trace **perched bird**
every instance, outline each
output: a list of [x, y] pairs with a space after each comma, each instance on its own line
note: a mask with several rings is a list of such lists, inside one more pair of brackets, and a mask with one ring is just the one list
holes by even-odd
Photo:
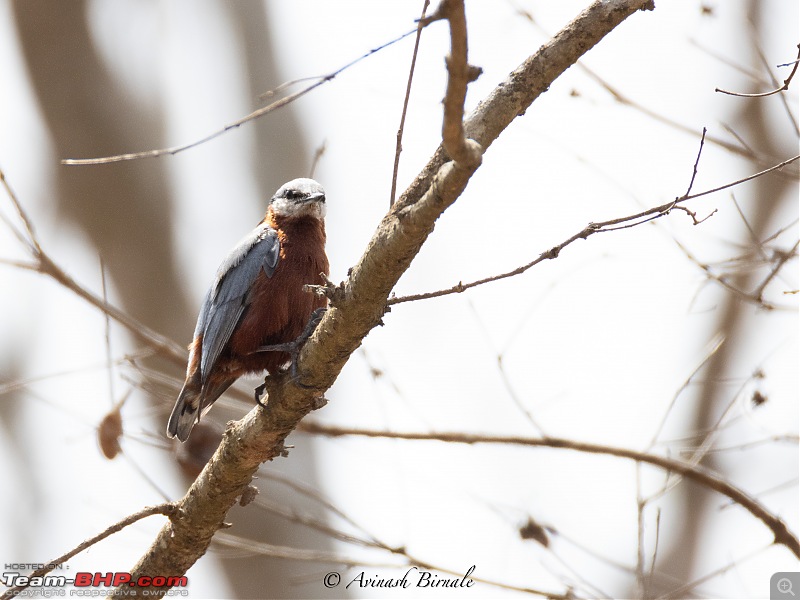
[[312, 179], [300, 178], [284, 184], [271, 199], [264, 220], [237, 244], [220, 266], [201, 308], [190, 349], [186, 378], [168, 423], [167, 435], [186, 441], [193, 427], [223, 392], [240, 376], [267, 371], [273, 373], [293, 357], [289, 350], [296, 350], [298, 338], [310, 333], [310, 322], [327, 303], [326, 299], [303, 290], [304, 284], [322, 284], [329, 273], [329, 265], [325, 250], [325, 192], [321, 185]]

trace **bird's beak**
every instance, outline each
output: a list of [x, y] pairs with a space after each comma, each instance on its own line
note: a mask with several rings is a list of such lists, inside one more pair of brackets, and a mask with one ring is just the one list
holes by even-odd
[[304, 202], [313, 202], [317, 201], [321, 202], [325, 202], [325, 194], [323, 193], [315, 193], [310, 195], [306, 198]]

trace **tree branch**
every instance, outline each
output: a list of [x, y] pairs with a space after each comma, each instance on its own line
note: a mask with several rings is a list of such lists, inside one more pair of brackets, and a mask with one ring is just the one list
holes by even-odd
[[[172, 517], [177, 511], [176, 505], [172, 503], [166, 503], [145, 508], [129, 516], [106, 529], [97, 535], [85, 541], [72, 550], [59, 557], [48, 562], [43, 567], [36, 570], [27, 577], [29, 582], [35, 578], [42, 577], [81, 552], [130, 525], [144, 518], [158, 514]], [[24, 585], [20, 585], [10, 589], [0, 596], [0, 600], [7, 600], [19, 596], [19, 592], [29, 587], [30, 583]]]
[[[6, 179], [4, 172], [0, 168], [0, 183], [3, 187], [25, 229], [24, 233], [4, 218], [7, 225], [15, 235], [26, 247], [33, 259], [33, 263], [17, 263], [15, 266], [50, 276], [60, 284], [128, 329], [132, 334], [150, 347], [182, 366], [186, 363], [187, 351], [180, 345], [150, 328], [76, 282], [70, 275], [54, 262], [41, 246], [32, 223], [12, 188]], [[14, 261], [2, 261], [13, 265]]]
[[[506, 272], [466, 283], [460, 282], [448, 288], [435, 291], [390, 298], [387, 302], [387, 306], [413, 301], [433, 298], [451, 294], [460, 293], [477, 286], [522, 274], [543, 261], [557, 258], [562, 250], [577, 240], [585, 240], [597, 233], [613, 231], [637, 226], [665, 216], [675, 209], [685, 210], [697, 225], [709, 217], [698, 220], [695, 214], [679, 205], [683, 202], [720, 191], [777, 171], [794, 162], [800, 160], [800, 154], [757, 173], [727, 184], [695, 194], [685, 195], [674, 200], [632, 215], [591, 223], [561, 243], [543, 252], [535, 259], [526, 264]], [[766, 303], [758, 302], [766, 307]]]
[[195, 141], [183, 145], [171, 147], [97, 158], [75, 159], [62, 159], [61, 164], [69, 166], [80, 165], [94, 165], [146, 158], [159, 157], [165, 155], [174, 155], [203, 144], [247, 123], [282, 108], [324, 84], [332, 80], [345, 70], [383, 49], [413, 34], [417, 30], [411, 30], [392, 40], [380, 46], [373, 49], [343, 66], [327, 74], [287, 82], [264, 94], [260, 97], [269, 97], [296, 83], [309, 80], [316, 80], [303, 88], [254, 111], [226, 125], [222, 128]]
[[[247, 487], [261, 463], [286, 454], [283, 441], [307, 413], [325, 404], [322, 395], [334, 382], [346, 362], [372, 328], [382, 323], [387, 297], [433, 229], [436, 219], [459, 197], [478, 165], [449, 163], [442, 147], [383, 219], [358, 264], [351, 271], [350, 277], [334, 292], [330, 308], [299, 358], [297, 381], [285, 375], [267, 378], [268, 408], [257, 407], [228, 428], [214, 456], [179, 504], [181, 512], [160, 531], [154, 543], [132, 570], [132, 577], [183, 574], [206, 550], [215, 532], [222, 527], [225, 514]], [[593, 3], [562, 31], [530, 57], [483, 101], [464, 125], [465, 135], [485, 148], [571, 65], [631, 14], [639, 10], [655, 8], [650, 0], [602, 0]], [[135, 587], [116, 591], [127, 596]]]
[[421, 16], [419, 20], [408, 78], [399, 127], [396, 136], [396, 145], [391, 186], [389, 207], [391, 207], [394, 203], [396, 196], [400, 157], [402, 150], [402, 141], [413, 79], [422, 31], [425, 25], [426, 12], [431, 0], [424, 0]]
[[468, 84], [476, 79], [483, 72], [480, 68], [469, 65], [468, 58], [467, 27], [463, 0], [443, 0], [437, 11], [449, 21], [451, 36], [451, 52], [446, 58], [448, 77], [447, 89], [443, 103], [444, 107], [444, 114], [442, 134], [443, 144], [448, 154], [457, 164], [476, 169], [481, 162], [482, 150], [478, 143], [466, 138], [463, 124], [464, 106]]
[[[791, 81], [797, 72], [800, 58], [800, 44], [798, 44], [798, 59], [794, 60], [792, 70], [781, 86], [768, 92], [758, 93], [743, 93], [727, 91], [719, 88], [715, 88], [715, 92], [722, 93], [727, 95], [750, 98], [759, 98], [777, 94], [783, 91], [788, 91]], [[781, 66], [786, 66], [793, 63], [788, 63], [785, 65], [778, 65]]]
[[781, 519], [769, 512], [755, 499], [710, 471], [699, 466], [682, 461], [634, 450], [553, 437], [531, 438], [508, 436], [495, 436], [459, 433], [403, 433], [345, 428], [326, 426], [305, 422], [301, 428], [303, 432], [331, 437], [354, 436], [411, 440], [429, 440], [465, 444], [487, 443], [568, 449], [586, 453], [610, 455], [656, 466], [672, 473], [676, 473], [703, 485], [731, 499], [764, 523], [774, 533], [775, 543], [785, 546], [800, 560], [800, 542]]

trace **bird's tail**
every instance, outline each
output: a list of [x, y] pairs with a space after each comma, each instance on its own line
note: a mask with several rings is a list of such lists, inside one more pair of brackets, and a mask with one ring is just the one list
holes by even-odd
[[192, 381], [187, 380], [184, 385], [179, 395], [169, 419], [167, 427], [167, 435], [171, 438], [177, 437], [181, 442], [185, 442], [188, 438], [192, 429], [199, 419], [201, 402], [201, 392]]
[[234, 382], [236, 378], [226, 378], [208, 383], [204, 386], [200, 386], [199, 377], [187, 378], [179, 395], [168, 422], [167, 429], [167, 435], [171, 438], [177, 437], [181, 442], [185, 442], [188, 438], [193, 427], [227, 388]]

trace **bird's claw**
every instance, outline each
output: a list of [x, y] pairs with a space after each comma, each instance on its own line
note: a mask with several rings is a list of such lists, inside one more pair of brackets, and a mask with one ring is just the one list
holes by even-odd
[[265, 409], [267, 408], [266, 403], [261, 401], [261, 399], [264, 395], [267, 386], [266, 379], [265, 379], [264, 383], [256, 387], [254, 391], [255, 401], [258, 405]]
[[[288, 353], [291, 357], [290, 374], [294, 381], [297, 377], [297, 361], [299, 357], [300, 351], [305, 343], [312, 335], [327, 310], [324, 306], [313, 311], [308, 323], [302, 333], [295, 339], [289, 342], [259, 347], [255, 352], [261, 352], [276, 351]], [[256, 389], [257, 395], [264, 392], [265, 384]], [[258, 397], [255, 402], [261, 404]]]

